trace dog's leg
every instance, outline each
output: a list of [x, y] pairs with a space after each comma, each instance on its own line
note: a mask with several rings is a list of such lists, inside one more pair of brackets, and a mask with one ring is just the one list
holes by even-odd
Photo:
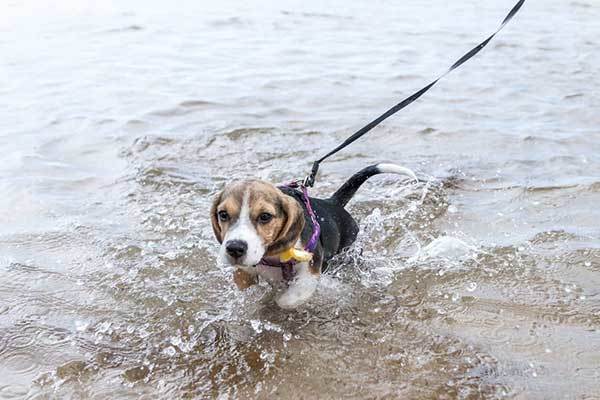
[[238, 288], [238, 289], [243, 290], [249, 288], [249, 287], [258, 283], [258, 275], [253, 275], [247, 272], [240, 269], [235, 269], [233, 277], [234, 281]]
[[295, 267], [296, 275], [282, 295], [276, 300], [277, 304], [282, 308], [289, 309], [295, 308], [306, 302], [314, 293], [316, 289], [320, 275], [320, 267], [318, 268], [311, 266], [307, 262], [297, 263]]

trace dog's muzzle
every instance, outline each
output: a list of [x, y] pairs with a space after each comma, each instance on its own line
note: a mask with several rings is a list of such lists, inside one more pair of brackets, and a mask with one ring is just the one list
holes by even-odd
[[231, 258], [235, 260], [239, 260], [246, 255], [248, 247], [247, 242], [242, 240], [230, 240], [225, 243], [225, 248], [226, 252]]

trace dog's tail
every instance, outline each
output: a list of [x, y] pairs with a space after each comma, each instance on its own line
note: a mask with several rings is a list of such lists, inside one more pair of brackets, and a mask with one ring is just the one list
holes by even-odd
[[413, 171], [407, 168], [397, 165], [389, 163], [382, 163], [378, 164], [372, 165], [363, 169], [355, 174], [338, 189], [330, 198], [341, 206], [345, 206], [354, 195], [358, 189], [366, 180], [375, 175], [383, 173], [391, 173], [409, 176], [413, 180], [418, 181], [418, 180]]

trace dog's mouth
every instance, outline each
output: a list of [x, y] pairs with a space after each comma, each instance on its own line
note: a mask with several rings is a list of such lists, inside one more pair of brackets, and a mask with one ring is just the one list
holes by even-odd
[[224, 265], [231, 266], [244, 269], [245, 268], [255, 268], [265, 258], [264, 254], [262, 258], [257, 259], [254, 256], [253, 259], [247, 259], [250, 258], [246, 255], [239, 257], [233, 257], [227, 254], [221, 254], [220, 260]]

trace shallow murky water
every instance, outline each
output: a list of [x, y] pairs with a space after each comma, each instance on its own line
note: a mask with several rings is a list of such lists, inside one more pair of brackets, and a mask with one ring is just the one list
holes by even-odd
[[594, 0], [527, 2], [519, 15], [482, 54], [451, 75], [421, 100], [324, 165], [314, 194], [328, 195], [356, 170], [376, 161], [393, 161], [414, 169], [425, 181], [415, 186], [384, 175], [368, 181], [349, 206], [363, 228], [356, 245], [338, 258], [309, 305], [288, 313], [274, 306], [269, 288], [262, 285], [242, 294], [235, 290], [228, 271], [215, 266], [216, 246], [207, 217], [211, 197], [227, 180], [253, 176], [279, 183], [306, 174], [312, 160], [387, 107], [429, 81], [494, 28], [512, 5], [512, 0], [448, 2], [284, 2], [157, 5], [132, 0], [99, 6], [66, 0], [51, 6], [41, 2], [6, 2], [0, 5], [1, 98], [0, 121], [0, 344], [0, 398], [449, 398], [600, 399], [600, 123], [599, 66], [600, 4]]

